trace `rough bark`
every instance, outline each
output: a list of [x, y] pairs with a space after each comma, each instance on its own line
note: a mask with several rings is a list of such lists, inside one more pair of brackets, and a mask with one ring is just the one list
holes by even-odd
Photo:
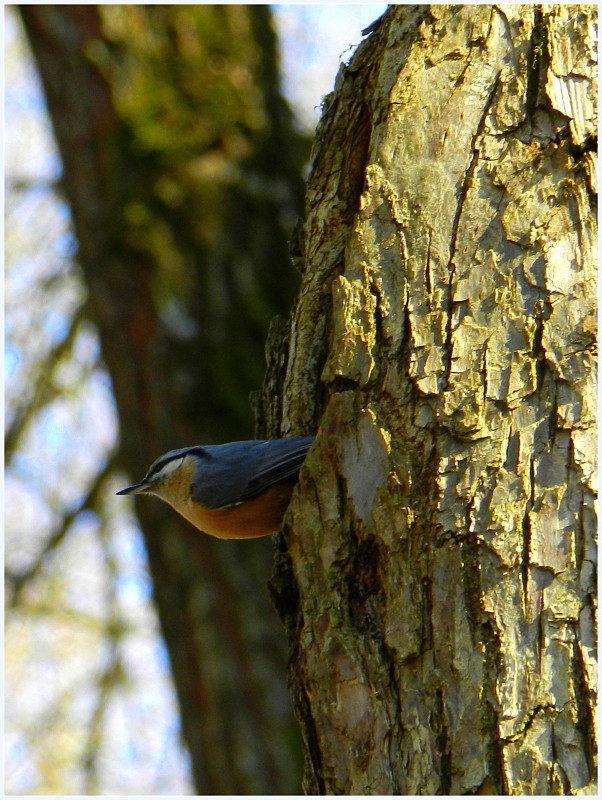
[[338, 75], [334, 93], [327, 98], [315, 148], [299, 254], [305, 270], [286, 348], [275, 349], [260, 414], [267, 431], [284, 434], [319, 430], [287, 517], [272, 588], [291, 640], [291, 684], [305, 742], [307, 792], [337, 794], [559, 794], [595, 791], [595, 432], [594, 376], [596, 223], [592, 165], [596, 128], [595, 6], [393, 6]]
[[[276, 47], [267, 6], [33, 6], [20, 8], [41, 76], [64, 167], [63, 186], [70, 205], [78, 244], [78, 260], [90, 295], [85, 309], [98, 328], [104, 362], [111, 377], [122, 434], [119, 464], [136, 481], [159, 454], [174, 447], [252, 437], [249, 391], [259, 385], [264, 366], [263, 344], [267, 322], [293, 295], [295, 279], [288, 269], [287, 224], [301, 194], [302, 141], [294, 133], [290, 112], [277, 91]], [[165, 506], [147, 500], [136, 507], [147, 547], [157, 609], [170, 656], [181, 712], [182, 728], [199, 794], [293, 793], [298, 786], [296, 731], [285, 681], [286, 645], [266, 588], [272, 547], [269, 541], [230, 544], [201, 536]]]

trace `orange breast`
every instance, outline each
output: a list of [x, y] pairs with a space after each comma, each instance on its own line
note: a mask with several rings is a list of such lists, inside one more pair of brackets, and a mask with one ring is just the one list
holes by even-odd
[[203, 509], [192, 503], [186, 504], [175, 509], [200, 530], [215, 537], [225, 539], [237, 539], [256, 538], [276, 533], [280, 530], [284, 513], [289, 503], [296, 480], [282, 482], [272, 487], [262, 494], [243, 503], [215, 510]]

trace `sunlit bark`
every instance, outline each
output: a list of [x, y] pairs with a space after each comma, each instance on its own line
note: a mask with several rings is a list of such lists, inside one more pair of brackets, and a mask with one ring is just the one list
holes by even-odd
[[303, 280], [285, 348], [276, 349], [260, 414], [271, 434], [319, 432], [291, 506], [273, 586], [291, 641], [291, 681], [305, 742], [307, 792], [335, 794], [567, 794], [595, 790], [595, 647], [594, 386], [596, 219], [591, 165], [594, 157], [596, 12], [595, 6], [472, 6], [393, 6], [339, 76], [335, 93], [326, 99], [309, 184], [302, 242]]

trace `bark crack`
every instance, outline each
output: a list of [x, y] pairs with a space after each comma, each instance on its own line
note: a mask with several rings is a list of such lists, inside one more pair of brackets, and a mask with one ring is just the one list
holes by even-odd
[[533, 707], [524, 720], [519, 730], [511, 736], [501, 737], [501, 741], [505, 744], [509, 744], [517, 742], [523, 739], [535, 721], [536, 717], [542, 712], [553, 711], [556, 715], [560, 712], [555, 705], [551, 703], [540, 703]]
[[427, 253], [425, 275], [425, 279], [429, 311], [433, 312], [433, 294], [432, 296], [433, 289], [432, 266], [431, 254], [432, 236], [432, 231], [430, 227], [427, 230], [428, 241], [427, 248]]
[[316, 794], [323, 795], [327, 794], [323, 775], [321, 754], [316, 725], [311, 710], [311, 703], [308, 695], [303, 687], [299, 685], [297, 693], [297, 708], [306, 746], [306, 767], [304, 781], [306, 794]]
[[538, 103], [539, 88], [543, 56], [547, 48], [547, 27], [545, 23], [544, 16], [541, 6], [535, 6], [534, 11], [534, 24], [531, 36], [530, 43], [531, 47], [529, 55], [529, 63], [527, 69], [527, 83], [525, 101], [525, 105], [528, 116], [532, 116]]
[[449, 387], [451, 375], [453, 346], [453, 315], [454, 303], [453, 299], [454, 281], [456, 270], [455, 259], [461, 219], [469, 189], [479, 161], [479, 151], [476, 145], [483, 132], [487, 116], [492, 106], [499, 82], [501, 70], [497, 74], [485, 103], [484, 109], [471, 142], [471, 148], [472, 154], [470, 163], [467, 168], [460, 188], [457, 206], [452, 224], [450, 251], [450, 256], [447, 266], [449, 280], [448, 311], [446, 325], [446, 338], [444, 348], [447, 358], [444, 389]]
[[450, 738], [448, 731], [448, 727], [445, 720], [445, 713], [442, 689], [436, 690], [437, 709], [437, 713], [439, 724], [439, 730], [437, 734], [437, 748], [440, 755], [440, 780], [439, 793], [443, 795], [450, 795], [452, 777], [452, 762]]
[[520, 568], [522, 591], [521, 595], [523, 616], [527, 616], [528, 603], [530, 558], [532, 531], [531, 526], [530, 513], [534, 506], [535, 498], [535, 467], [534, 460], [530, 459], [530, 487], [531, 491], [525, 507], [522, 526], [522, 546]]
[[595, 776], [597, 767], [596, 761], [597, 753], [593, 745], [596, 740], [596, 721], [594, 711], [588, 699], [590, 692], [582, 651], [576, 638], [573, 644], [573, 679], [575, 690], [575, 702], [577, 709], [577, 728], [581, 731], [583, 742], [583, 748], [586, 758], [591, 780], [591, 776]]

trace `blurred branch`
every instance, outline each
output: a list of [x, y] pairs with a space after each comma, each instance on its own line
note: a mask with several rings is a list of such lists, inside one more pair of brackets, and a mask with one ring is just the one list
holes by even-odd
[[104, 721], [111, 694], [117, 686], [123, 682], [125, 674], [120, 653], [120, 643], [125, 627], [118, 600], [116, 589], [118, 582], [118, 567], [112, 555], [106, 527], [102, 526], [100, 533], [105, 564], [108, 572], [107, 589], [108, 615], [105, 631], [109, 649], [106, 665], [98, 680], [98, 693], [93, 713], [89, 723], [87, 737], [82, 762], [85, 775], [84, 794], [89, 795], [100, 794], [100, 784], [98, 772], [98, 755], [102, 748], [102, 738], [106, 731]]
[[33, 178], [7, 178], [5, 189], [6, 196], [13, 192], [28, 192], [32, 190], [38, 190], [42, 189], [49, 190], [60, 191], [61, 187], [61, 180], [50, 181], [44, 178], [35, 179]]
[[29, 402], [16, 409], [14, 418], [7, 430], [4, 443], [5, 451], [5, 464], [10, 465], [23, 436], [33, 419], [43, 408], [54, 400], [60, 392], [54, 385], [53, 380], [55, 371], [61, 362], [70, 354], [80, 329], [81, 324], [85, 316], [85, 302], [74, 314], [71, 324], [66, 336], [54, 347], [50, 351], [39, 367], [38, 373], [34, 383], [33, 396]]
[[89, 490], [75, 508], [64, 515], [60, 525], [49, 537], [38, 555], [30, 567], [23, 572], [16, 574], [7, 570], [6, 575], [7, 584], [13, 590], [9, 602], [9, 607], [14, 607], [19, 604], [22, 592], [26, 585], [39, 575], [44, 565], [46, 559], [63, 541], [77, 517], [83, 512], [96, 510], [99, 505], [99, 497], [105, 481], [116, 468], [116, 459], [113, 453], [103, 468], [97, 475]]

